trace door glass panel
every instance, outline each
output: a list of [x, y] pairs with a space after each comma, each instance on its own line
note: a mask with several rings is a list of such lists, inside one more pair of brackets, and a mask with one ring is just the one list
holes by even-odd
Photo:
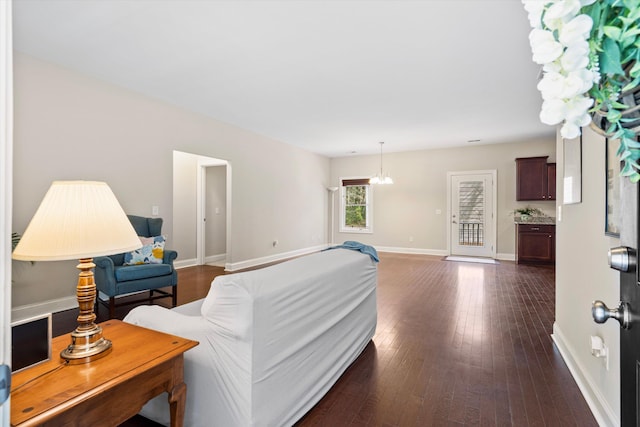
[[484, 240], [485, 206], [484, 181], [464, 181], [459, 184], [458, 192], [459, 196], [459, 219], [458, 244], [462, 246], [484, 246]]

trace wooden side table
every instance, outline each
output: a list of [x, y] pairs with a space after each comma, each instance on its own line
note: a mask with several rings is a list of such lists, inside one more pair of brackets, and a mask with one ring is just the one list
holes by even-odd
[[70, 344], [69, 334], [54, 338], [52, 342], [52, 360], [14, 374], [12, 378], [11, 405], [11, 426], [58, 426], [65, 425], [88, 426], [116, 426], [138, 413], [144, 404], [152, 398], [166, 391], [170, 405], [171, 425], [181, 427], [183, 423], [186, 395], [186, 386], [183, 380], [184, 352], [196, 346], [198, 342], [129, 324], [118, 320], [110, 320], [101, 324], [104, 336], [113, 342], [113, 351], [104, 357], [86, 364], [70, 365], [60, 358], [59, 353]]

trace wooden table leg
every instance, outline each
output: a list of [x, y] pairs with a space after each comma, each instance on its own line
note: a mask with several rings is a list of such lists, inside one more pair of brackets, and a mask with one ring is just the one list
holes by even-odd
[[182, 427], [184, 422], [187, 387], [183, 380], [183, 366], [184, 364], [183, 355], [179, 355], [175, 360], [173, 368], [173, 373], [174, 385], [172, 389], [168, 391], [168, 400], [170, 408], [170, 422], [172, 427]]

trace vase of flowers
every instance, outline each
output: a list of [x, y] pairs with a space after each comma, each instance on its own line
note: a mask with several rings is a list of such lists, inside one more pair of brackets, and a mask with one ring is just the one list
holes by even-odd
[[624, 163], [620, 174], [630, 178], [632, 182], [640, 182], [640, 144], [637, 137], [640, 131], [640, 0], [522, 0], [532, 28], [529, 38], [535, 62], [543, 66], [542, 77], [538, 84], [543, 100], [540, 118], [543, 123], [551, 125], [563, 123], [560, 131], [563, 138], [574, 138], [580, 135], [581, 127], [589, 125], [602, 135], [621, 140], [620, 148], [617, 154]]

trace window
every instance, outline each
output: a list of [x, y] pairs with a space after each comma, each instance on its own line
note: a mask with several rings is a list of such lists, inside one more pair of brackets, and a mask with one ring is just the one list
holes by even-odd
[[351, 232], [372, 233], [372, 218], [371, 187], [369, 183], [369, 178], [343, 179], [341, 189], [341, 223], [340, 232]]

